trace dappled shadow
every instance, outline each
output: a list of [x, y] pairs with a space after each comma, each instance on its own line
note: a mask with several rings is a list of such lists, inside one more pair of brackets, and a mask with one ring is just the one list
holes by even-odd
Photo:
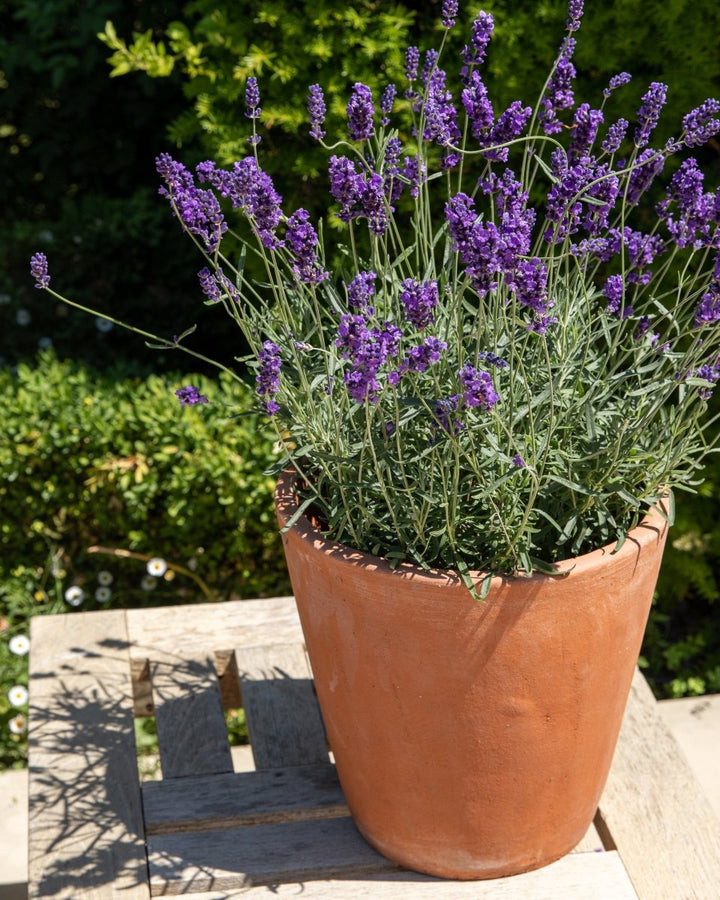
[[132, 708], [132, 688], [126, 642], [112, 641], [67, 648], [67, 662], [60, 661], [55, 672], [43, 667], [40, 644], [35, 643], [31, 659], [29, 755], [30, 875], [34, 897], [73, 897], [84, 891], [112, 884], [116, 889], [127, 890], [147, 884], [141, 805], [137, 771]]

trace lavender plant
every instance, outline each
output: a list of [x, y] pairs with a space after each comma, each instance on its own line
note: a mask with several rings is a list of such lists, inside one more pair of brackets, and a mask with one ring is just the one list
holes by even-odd
[[[324, 97], [318, 84], [308, 88], [309, 134], [329, 151], [329, 194], [346, 237], [330, 268], [320, 228], [303, 208], [288, 214], [260, 160], [258, 82], [248, 79], [249, 154], [227, 170], [205, 161], [192, 172], [165, 153], [156, 160], [164, 198], [206, 262], [198, 278], [206, 303], [220, 305], [236, 323], [252, 353], [241, 361], [255, 371], [257, 397], [296, 471], [304, 509], [312, 504], [328, 535], [363, 551], [433, 567], [490, 573], [554, 571], [553, 563], [624, 538], [665, 491], [697, 484], [704, 455], [713, 450], [707, 404], [720, 374], [720, 192], [706, 192], [699, 164], [686, 154], [720, 131], [720, 102], [710, 98], [683, 118], [681, 132], [663, 146], [653, 146], [653, 134], [666, 98], [666, 85], [650, 83], [633, 125], [610, 114], [613, 94], [631, 79], [625, 72], [611, 79], [598, 106], [575, 102], [573, 54], [584, 3], [570, 0], [566, 35], [534, 107], [518, 101], [497, 113], [481, 76], [495, 25], [491, 14], [478, 14], [459, 62], [460, 96], [453, 96], [444, 61], [445, 37], [454, 24], [458, 4], [445, 0], [442, 11], [443, 38], [438, 49], [407, 48], [405, 85], [388, 85], [377, 105], [368, 86], [355, 83], [347, 105], [347, 136], [326, 143]], [[226, 217], [228, 207], [243, 214], [252, 235], [237, 263], [223, 249], [223, 239], [234, 235]], [[654, 208], [647, 198], [670, 158], [679, 153], [683, 159]], [[74, 305], [50, 288], [46, 258], [38, 252], [31, 262], [37, 286]], [[245, 273], [246, 253], [260, 259], [267, 277], [261, 284]], [[186, 334], [167, 340], [144, 334], [161, 346], [186, 349]], [[177, 393], [183, 404], [207, 401], [190, 385]]]

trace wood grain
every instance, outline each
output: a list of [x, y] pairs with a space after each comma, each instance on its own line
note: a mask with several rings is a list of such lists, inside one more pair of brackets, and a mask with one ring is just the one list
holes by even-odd
[[158, 651], [174, 654], [185, 653], [190, 646], [215, 651], [230, 651], [237, 646], [265, 645], [275, 643], [303, 643], [303, 638], [294, 597], [276, 598], [148, 609], [127, 610], [128, 633], [133, 647], [131, 656], [143, 659]]
[[233, 771], [226, 723], [224, 717], [218, 680], [212, 655], [199, 653], [193, 657], [181, 654], [163, 654], [159, 660], [156, 655], [150, 658], [150, 675], [163, 779]]
[[673, 736], [659, 715], [655, 700], [645, 680], [638, 670], [635, 677], [610, 775], [599, 806], [600, 832], [618, 848], [629, 875], [641, 900], [716, 900], [720, 895], [720, 824]]
[[302, 643], [236, 647], [236, 659], [251, 745], [257, 770], [328, 762], [328, 750], [324, 727], [314, 691], [311, 673]]
[[[572, 854], [542, 869], [510, 877], [483, 881], [446, 881], [404, 871], [327, 880], [286, 881], [268, 886], [253, 886], [248, 882], [240, 889], [214, 887], [184, 894], [184, 900], [266, 900], [270, 897], [296, 897], [302, 900], [638, 900], [617, 852], [597, 854]], [[205, 884], [212, 878], [212, 870], [204, 872]], [[154, 888], [161, 890], [171, 885], [158, 882]]]
[[197, 776], [167, 781], [147, 782], [142, 787], [146, 830], [148, 834], [169, 833], [191, 830], [202, 830], [314, 818], [347, 816], [348, 812], [333, 764], [325, 764], [212, 776]]
[[373, 850], [360, 836], [350, 818], [346, 817], [232, 828], [210, 831], [147, 836], [150, 881], [153, 894], [175, 894], [190, 890], [227, 889], [256, 884], [273, 884], [311, 879], [357, 877], [393, 871], [399, 868]]
[[102, 900], [119, 897], [125, 900], [149, 900], [141, 806], [133, 728], [131, 674], [124, 611], [36, 617], [31, 622], [29, 770], [29, 895], [33, 898], [66, 898], [70, 900]]

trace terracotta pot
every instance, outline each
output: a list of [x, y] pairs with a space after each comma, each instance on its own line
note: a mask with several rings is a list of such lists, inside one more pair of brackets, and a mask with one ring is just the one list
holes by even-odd
[[[614, 555], [611, 546], [577, 558], [569, 576], [496, 577], [485, 602], [476, 602], [456, 575], [405, 565], [393, 571], [385, 561], [327, 541], [303, 516], [282, 538], [324, 720], [342, 786], [355, 823], [368, 842], [387, 857], [413, 870], [449, 878], [492, 878], [545, 866], [573, 849], [591, 824], [608, 774], [642, 640], [666, 536], [666, 522], [656, 512], [647, 517]], [[278, 521], [284, 526], [296, 509], [292, 477], [283, 475], [275, 492]]]

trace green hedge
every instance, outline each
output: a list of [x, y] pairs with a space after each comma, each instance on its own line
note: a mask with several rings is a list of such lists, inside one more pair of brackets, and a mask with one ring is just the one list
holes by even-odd
[[[95, 595], [101, 570], [113, 575], [111, 606], [122, 607], [288, 594], [290, 589], [272, 504], [273, 478], [263, 473], [278, 460], [274, 440], [263, 417], [239, 415], [253, 404], [250, 390], [222, 377], [216, 382], [200, 376], [133, 378], [96, 373], [45, 352], [35, 367], [21, 364], [16, 373], [0, 368], [0, 404], [4, 412], [0, 441], [0, 768], [24, 761], [24, 737], [11, 735], [7, 725], [18, 710], [11, 708], [6, 692], [15, 684], [27, 684], [27, 658], [9, 652], [9, 641], [18, 634], [27, 634], [30, 615], [70, 610], [64, 592], [74, 584], [86, 594], [80, 609], [101, 608]], [[172, 391], [187, 383], [197, 384], [210, 399], [208, 404], [182, 409]], [[174, 580], [157, 579], [152, 590], [142, 587], [148, 556], [166, 559]], [[87, 553], [93, 545], [137, 555]], [[203, 592], [197, 578], [208, 588], [210, 598]]]

